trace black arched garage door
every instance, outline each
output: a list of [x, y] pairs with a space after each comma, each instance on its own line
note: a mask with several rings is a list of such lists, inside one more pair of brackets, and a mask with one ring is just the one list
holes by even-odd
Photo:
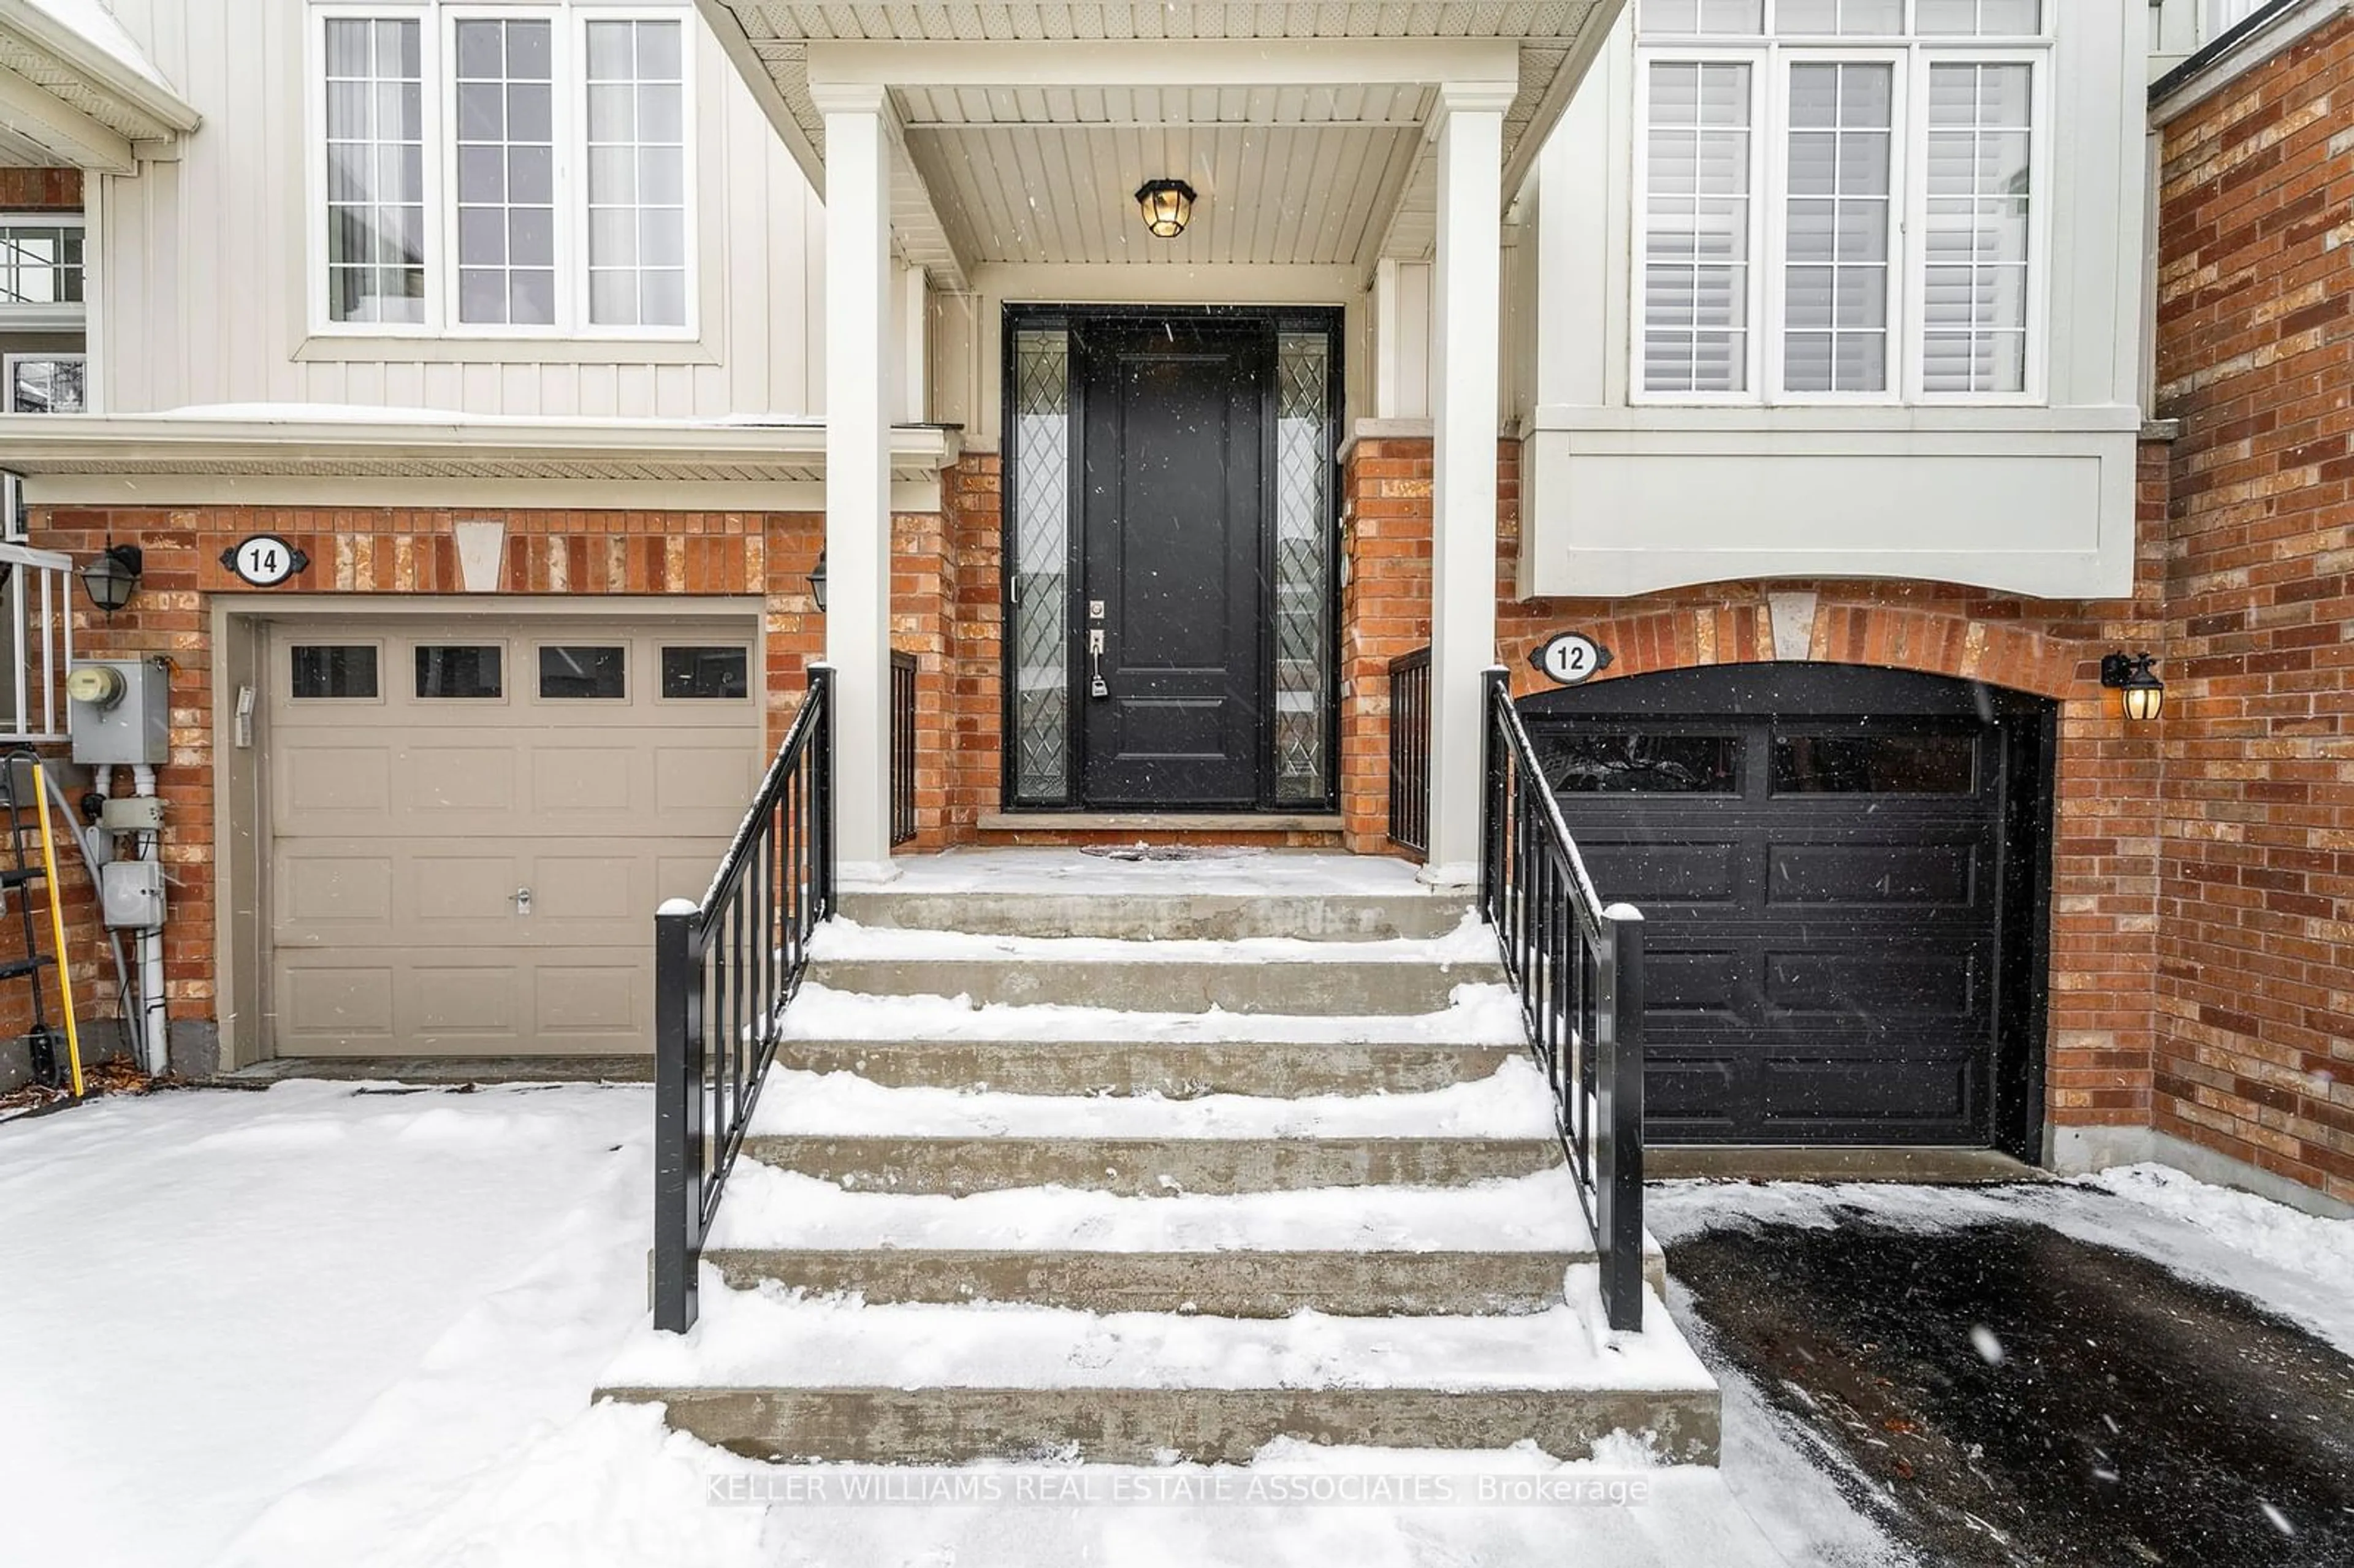
[[1526, 724], [1604, 899], [1636, 904], [1647, 916], [1647, 1128], [1657, 1142], [1992, 1145], [2031, 1159], [2039, 1140], [2053, 712], [2047, 701], [1967, 683], [1898, 671], [1793, 662], [1679, 671], [1540, 694], [1522, 702]]

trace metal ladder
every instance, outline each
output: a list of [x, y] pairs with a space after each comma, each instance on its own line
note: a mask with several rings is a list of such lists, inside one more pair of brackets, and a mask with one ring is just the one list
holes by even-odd
[[[0, 757], [0, 810], [5, 813], [5, 844], [0, 846], [0, 898], [14, 902], [18, 919], [0, 925], [13, 927], [21, 936], [20, 949], [0, 953], [0, 984], [24, 980], [30, 988], [30, 1030], [27, 1037], [34, 1076], [46, 1088], [59, 1085], [58, 1044], [65, 1044], [72, 1093], [79, 1099], [84, 1085], [70, 988], [64, 970], [64, 922], [40, 758], [29, 749], [18, 748]], [[43, 970], [57, 970], [62, 1029], [49, 1022]], [[35, 888], [41, 890], [52, 948], [43, 951], [35, 908]]]

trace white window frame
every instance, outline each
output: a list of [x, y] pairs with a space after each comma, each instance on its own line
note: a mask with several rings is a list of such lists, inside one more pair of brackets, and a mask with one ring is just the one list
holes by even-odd
[[437, 274], [444, 307], [442, 335], [453, 338], [546, 339], [567, 337], [584, 290], [571, 276], [576, 261], [585, 273], [585, 260], [573, 254], [566, 215], [573, 200], [570, 163], [579, 154], [567, 87], [575, 65], [571, 29], [565, 26], [563, 8], [493, 4], [443, 4], [434, 8], [444, 71], [428, 88], [427, 122], [440, 137], [440, 147], [428, 149], [428, 163], [439, 163], [446, 224], [455, 216], [458, 198], [458, 95], [456, 91], [457, 29], [461, 22], [515, 20], [547, 23], [550, 37], [551, 223], [555, 280], [553, 319], [548, 323], [463, 322], [459, 315], [461, 238], [452, 223], [439, 256], [429, 260], [429, 274]]
[[[1775, 91], [1770, 63], [1757, 51], [1744, 48], [1705, 47], [1638, 56], [1635, 97], [1633, 244], [1630, 395], [1634, 402], [1703, 406], [1751, 406], [1760, 401], [1765, 363], [1763, 344], [1766, 265], [1759, 207], [1769, 199], [1766, 185], [1771, 164], [1761, 107]], [[1646, 297], [1648, 285], [1649, 222], [1650, 66], [1655, 59], [1671, 63], [1735, 63], [1750, 67], [1751, 113], [1748, 179], [1750, 226], [1744, 311], [1744, 390], [1726, 392], [1649, 392], [1645, 384]]]
[[82, 230], [82, 259], [83, 299], [79, 302], [59, 302], [42, 304], [0, 303], [0, 329], [15, 332], [81, 331], [88, 317], [94, 271], [90, 228], [84, 210], [10, 209], [0, 212], [0, 229], [17, 228], [76, 228]]
[[[571, 151], [578, 159], [578, 197], [559, 210], [559, 228], [570, 225], [574, 263], [567, 270], [581, 300], [572, 335], [588, 339], [687, 341], [700, 337], [701, 226], [699, 222], [696, 49], [696, 12], [690, 7], [658, 7], [598, 5], [576, 6], [571, 32], [574, 58], [579, 62], [567, 93], [559, 82], [559, 96], [569, 99], [578, 132]], [[588, 287], [588, 74], [587, 26], [593, 22], [635, 22], [673, 20], [681, 25], [682, 125], [682, 178], [685, 307], [683, 326], [593, 323]]]
[[[1906, 337], [1906, 400], [1935, 406], [2026, 407], [2048, 401], [2049, 321], [2053, 281], [2050, 250], [2052, 227], [2052, 53], [2049, 50], [2016, 47], [1961, 49], [1940, 47], [1919, 51], [1925, 57], [1917, 68], [1924, 84], [1933, 64], [2026, 65], [2031, 69], [2031, 93], [2026, 332], [2022, 389], [2018, 392], [1929, 392], [1925, 391], [1926, 265], [1919, 257], [1908, 256], [1904, 276], [1911, 314], [1923, 330]], [[1905, 220], [1908, 233], [1925, 237], [1927, 230], [1927, 175], [1929, 93], [1924, 89], [1911, 134], [1912, 196]]]
[[[2041, 36], [1909, 35], [1904, 39], [1775, 35], [1776, 0], [1766, 0], [1765, 31], [1755, 35], [1640, 36], [1636, 48], [1628, 338], [1628, 400], [1633, 406], [1792, 408], [1855, 406], [2026, 407], [2047, 403], [2052, 265], [2055, 10], [2067, 0], [2043, 0]], [[1788, 66], [1794, 61], [1870, 61], [1896, 60], [1894, 118], [1899, 139], [1892, 165], [1892, 370], [1886, 393], [1787, 392], [1781, 387], [1788, 171]], [[1751, 211], [1747, 391], [1704, 393], [1648, 390], [1645, 382], [1650, 69], [1654, 63], [1744, 62], [1752, 66]], [[1927, 217], [1928, 70], [1938, 63], [2025, 64], [2031, 68], [2029, 282], [2025, 373], [2020, 392], [1925, 392], [1925, 270], [1921, 246]]]
[[[691, 5], [610, 5], [592, 0], [312, 0], [305, 16], [303, 138], [308, 331], [313, 336], [339, 339], [534, 342], [584, 340], [665, 343], [693, 342], [701, 338], [700, 193], [698, 189], [697, 13]], [[458, 20], [547, 20], [551, 25], [557, 308], [553, 323], [461, 323], [457, 318], [459, 258], [454, 217], [457, 158], [454, 30]], [[586, 26], [589, 21], [670, 21], [681, 27], [686, 309], [684, 325], [599, 325], [588, 321], [586, 178]], [[330, 318], [327, 252], [325, 122], [325, 35], [330, 19], [413, 20], [419, 25], [424, 124], [428, 140], [424, 159], [425, 299], [422, 323], [337, 322]]]
[[2205, 32], [2202, 42], [2220, 37], [2263, 9], [2271, 0], [2203, 0]]
[[[1903, 281], [1911, 268], [1907, 234], [1909, 78], [1903, 49], [1893, 48], [1823, 48], [1801, 45], [1775, 51], [1769, 64], [1772, 95], [1768, 163], [1773, 188], [1762, 222], [1770, 275], [1766, 279], [1764, 376], [1757, 383], [1768, 403], [1883, 406], [1902, 401], [1905, 392], [1905, 348], [1909, 334]], [[1881, 391], [1786, 390], [1787, 233], [1793, 67], [1809, 64], [1886, 65], [1890, 68], [1892, 94], [1886, 278], [1882, 303], [1885, 329]]]
[[[82, 366], [83, 387], [81, 414], [90, 412], [94, 405], [90, 393], [89, 356], [86, 350], [68, 351], [27, 350], [0, 355], [0, 415], [19, 415], [14, 407], [15, 377], [17, 366], [26, 361], [39, 363], [77, 363]], [[21, 415], [21, 417], [53, 417], [46, 415]]]

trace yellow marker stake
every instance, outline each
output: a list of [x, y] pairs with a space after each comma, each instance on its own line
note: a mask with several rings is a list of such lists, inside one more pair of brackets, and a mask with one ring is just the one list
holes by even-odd
[[56, 863], [45, 776], [37, 760], [32, 767], [41, 845], [43, 875], [48, 893], [64, 1022], [66, 1031], [73, 1093], [78, 1100], [84, 1095], [83, 1066], [79, 1054], [78, 1031], [66, 955], [66, 933]]

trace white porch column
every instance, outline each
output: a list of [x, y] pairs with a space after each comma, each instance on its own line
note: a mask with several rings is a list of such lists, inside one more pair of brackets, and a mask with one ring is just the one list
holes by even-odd
[[840, 876], [846, 883], [889, 878], [889, 482], [891, 299], [888, 214], [892, 129], [885, 89], [878, 85], [825, 85], [811, 88], [824, 120], [826, 173], [826, 543], [828, 575], [825, 656], [834, 669], [834, 803]]
[[1437, 167], [1437, 232], [1432, 302], [1431, 401], [1434, 427], [1431, 748], [1429, 845], [1424, 879], [1442, 885], [1468, 885], [1477, 878], [1481, 803], [1481, 673], [1496, 662], [1497, 461], [1499, 426], [1502, 116], [1513, 95], [1511, 86], [1481, 82], [1444, 84], [1434, 117]]

